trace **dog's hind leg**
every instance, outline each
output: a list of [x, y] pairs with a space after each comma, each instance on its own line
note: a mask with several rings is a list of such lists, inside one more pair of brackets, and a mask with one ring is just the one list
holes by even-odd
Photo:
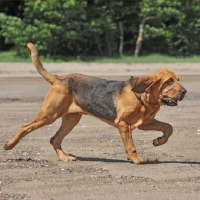
[[68, 155], [62, 150], [61, 144], [63, 139], [78, 123], [82, 115], [83, 114], [77, 113], [69, 113], [71, 114], [64, 115], [62, 118], [62, 122], [61, 126], [57, 132], [50, 140], [50, 142], [53, 146], [59, 158], [59, 160], [64, 161], [72, 161], [76, 160], [76, 158]]
[[40, 110], [36, 118], [29, 123], [22, 126], [19, 131], [10, 141], [5, 144], [4, 148], [5, 150], [9, 150], [16, 146], [20, 139], [24, 137], [28, 134], [37, 129], [46, 125], [48, 125], [52, 123], [58, 118], [62, 116], [64, 112], [66, 112], [68, 103], [69, 103], [66, 98], [65, 95], [61, 94], [63, 93], [60, 89], [59, 91], [54, 88], [57, 86], [53, 86], [50, 90], [45, 99], [43, 107]]
[[4, 145], [4, 149], [7, 150], [9, 150], [13, 148], [17, 145], [21, 138], [25, 137], [28, 134], [37, 129], [46, 125], [50, 124], [58, 118], [54, 117], [49, 117], [42, 113], [42, 111], [40, 111], [37, 117], [29, 123], [27, 124], [22, 125], [18, 133], [8, 142]]

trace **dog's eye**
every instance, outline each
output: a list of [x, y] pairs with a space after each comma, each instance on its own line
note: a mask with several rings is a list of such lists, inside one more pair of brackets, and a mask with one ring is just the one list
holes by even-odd
[[171, 85], [172, 83], [173, 85], [174, 80], [171, 78], [166, 82]]

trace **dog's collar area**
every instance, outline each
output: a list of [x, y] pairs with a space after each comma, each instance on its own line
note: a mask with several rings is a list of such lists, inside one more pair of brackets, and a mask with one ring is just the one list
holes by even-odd
[[135, 93], [135, 95], [138, 100], [139, 102], [140, 100], [140, 102], [144, 107], [146, 103], [146, 106], [148, 103], [148, 106], [157, 107], [161, 106], [159, 104], [157, 105], [153, 104], [155, 103], [149, 102], [149, 99], [148, 101], [147, 97], [145, 93], [141, 94], [139, 94]]
[[141, 98], [141, 94], [139, 97], [139, 95], [135, 93], [136, 98], [138, 99], [143, 106], [145, 105], [142, 99]]

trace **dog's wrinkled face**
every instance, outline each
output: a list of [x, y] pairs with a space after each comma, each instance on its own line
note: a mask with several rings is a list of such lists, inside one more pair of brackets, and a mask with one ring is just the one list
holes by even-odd
[[158, 73], [161, 78], [160, 85], [158, 89], [158, 91], [160, 94], [159, 100], [161, 101], [163, 105], [173, 106], [177, 106], [179, 100], [180, 102], [184, 97], [186, 92], [187, 92], [185, 88], [180, 84], [178, 76], [174, 73], [168, 70], [165, 69], [158, 72]]
[[180, 84], [178, 76], [173, 72], [172, 72], [167, 69], [162, 69], [160, 70], [154, 74], [145, 77], [139, 78], [135, 78], [135, 79], [132, 85], [132, 91], [137, 93], [141, 93], [145, 92], [149, 94], [154, 101], [154, 102], [157, 101], [159, 105], [177, 106], [179, 100], [180, 102], [184, 97], [186, 92], [187, 92], [185, 88]]

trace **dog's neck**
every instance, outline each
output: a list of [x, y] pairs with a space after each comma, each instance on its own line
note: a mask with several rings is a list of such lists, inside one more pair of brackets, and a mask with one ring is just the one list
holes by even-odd
[[148, 106], [155, 107], [160, 107], [160, 104], [158, 103], [152, 103], [156, 101], [151, 101], [150, 95], [149, 94], [145, 92], [145, 93], [140, 94], [136, 93], [135, 94], [135, 95], [140, 102], [143, 106], [147, 106], [150, 107]]

